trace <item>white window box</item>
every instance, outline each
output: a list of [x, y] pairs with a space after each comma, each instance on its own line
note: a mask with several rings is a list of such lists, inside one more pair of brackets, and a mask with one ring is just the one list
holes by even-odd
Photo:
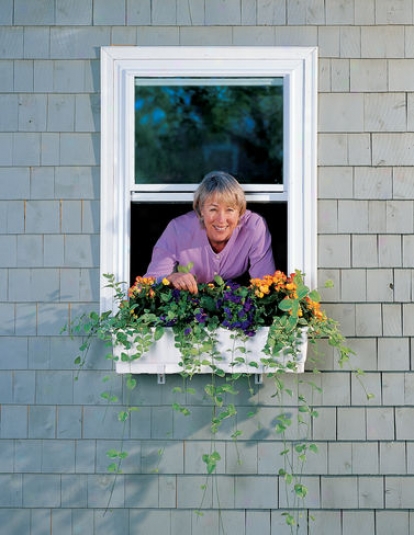
[[[277, 357], [271, 358], [262, 352], [268, 336], [268, 327], [260, 328], [255, 336], [248, 339], [245, 343], [234, 339], [232, 331], [220, 328], [215, 332], [217, 341], [215, 348], [214, 356], [207, 353], [202, 355], [196, 355], [194, 359], [203, 363], [194, 367], [194, 372], [203, 374], [210, 373], [216, 367], [226, 373], [241, 373], [261, 375], [274, 372], [281, 368], [289, 372], [303, 373], [307, 354], [307, 329], [303, 329], [294, 355], [286, 350]], [[180, 351], [176, 346], [172, 329], [167, 328], [162, 338], [154, 343], [148, 352], [143, 354], [140, 358], [132, 359], [137, 349], [126, 350], [123, 346], [114, 344], [114, 355], [116, 359], [116, 372], [120, 374], [156, 374], [160, 376], [167, 374], [177, 374], [187, 371], [183, 366]], [[284, 368], [288, 362], [293, 362], [296, 366]], [[133, 360], [124, 360], [129, 358]]]

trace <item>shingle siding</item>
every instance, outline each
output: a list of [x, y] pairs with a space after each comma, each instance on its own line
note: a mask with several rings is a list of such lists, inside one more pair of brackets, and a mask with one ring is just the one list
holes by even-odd
[[[79, 342], [59, 333], [64, 324], [79, 313], [98, 308], [100, 237], [100, 47], [110, 45], [156, 45], [319, 46], [318, 197], [318, 279], [334, 279], [334, 289], [320, 289], [329, 314], [339, 321], [357, 355], [351, 361], [366, 372], [362, 382], [376, 397], [368, 402], [361, 384], [347, 370], [339, 369], [328, 347], [320, 376], [303, 375], [305, 390], [313, 380], [324, 390], [313, 399], [319, 414], [310, 431], [320, 453], [309, 456], [305, 469], [309, 512], [315, 519], [298, 530], [302, 534], [354, 535], [357, 530], [368, 535], [411, 534], [413, 520], [412, 491], [414, 470], [413, 429], [414, 382], [411, 346], [414, 335], [413, 275], [414, 185], [414, 17], [412, 0], [39, 0], [3, 0], [0, 12], [0, 447], [0, 522], [10, 534], [141, 533], [195, 535], [226, 533], [273, 535], [288, 532], [279, 511], [287, 505], [283, 486], [275, 475], [281, 466], [281, 441], [265, 431], [278, 411], [270, 385], [254, 386], [251, 397], [244, 388], [237, 397], [239, 427], [244, 432], [236, 449], [224, 430], [217, 435], [215, 447], [222, 457], [214, 487], [206, 483], [201, 455], [209, 449], [211, 407], [202, 398], [182, 395], [181, 402], [190, 404], [193, 413], [187, 418], [172, 410], [171, 386], [181, 384], [178, 378], [169, 377], [167, 386], [157, 385], [154, 377], [139, 377], [139, 390], [132, 393], [132, 401], [140, 407], [125, 427], [129, 455], [119, 476], [108, 476], [106, 450], [121, 447], [117, 410], [129, 395], [118, 376], [110, 386], [120, 401], [109, 408], [101, 397], [102, 382], [112, 365], [100, 357], [105, 349], [98, 343], [92, 346], [89, 363], [76, 382], [73, 362]], [[249, 417], [258, 403], [258, 421]], [[287, 377], [288, 386], [295, 390], [294, 378]], [[202, 387], [203, 378], [195, 377], [194, 384]], [[191, 511], [201, 507], [203, 516]]]

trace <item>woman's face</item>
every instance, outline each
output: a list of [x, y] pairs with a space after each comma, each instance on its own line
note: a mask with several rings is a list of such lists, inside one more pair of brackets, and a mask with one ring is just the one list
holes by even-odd
[[213, 248], [216, 252], [220, 252], [226, 245], [238, 223], [239, 217], [239, 211], [237, 207], [226, 203], [216, 196], [214, 194], [205, 202], [201, 209], [201, 214], [203, 218], [207, 236]]

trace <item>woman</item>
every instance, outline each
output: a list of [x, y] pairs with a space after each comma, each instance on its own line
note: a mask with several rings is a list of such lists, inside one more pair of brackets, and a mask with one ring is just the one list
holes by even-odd
[[[251, 278], [261, 277], [275, 271], [271, 242], [271, 237], [264, 219], [260, 216], [246, 209], [246, 201], [243, 189], [233, 176], [221, 171], [213, 171], [205, 176], [194, 195], [193, 211], [173, 219], [169, 224], [155, 245], [146, 276], [154, 276], [159, 280], [166, 277], [175, 288], [187, 290], [197, 294], [197, 282], [211, 282], [217, 273], [225, 280], [233, 280], [248, 272]], [[177, 272], [178, 265], [187, 266], [190, 262], [193, 266], [190, 273]]]

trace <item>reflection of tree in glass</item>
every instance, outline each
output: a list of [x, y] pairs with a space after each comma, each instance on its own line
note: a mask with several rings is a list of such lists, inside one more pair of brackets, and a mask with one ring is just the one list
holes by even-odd
[[234, 174], [240, 182], [259, 183], [282, 183], [283, 143], [283, 86], [224, 86], [137, 86], [135, 98], [135, 167], [136, 183], [198, 183], [204, 174], [213, 169], [222, 169]]

